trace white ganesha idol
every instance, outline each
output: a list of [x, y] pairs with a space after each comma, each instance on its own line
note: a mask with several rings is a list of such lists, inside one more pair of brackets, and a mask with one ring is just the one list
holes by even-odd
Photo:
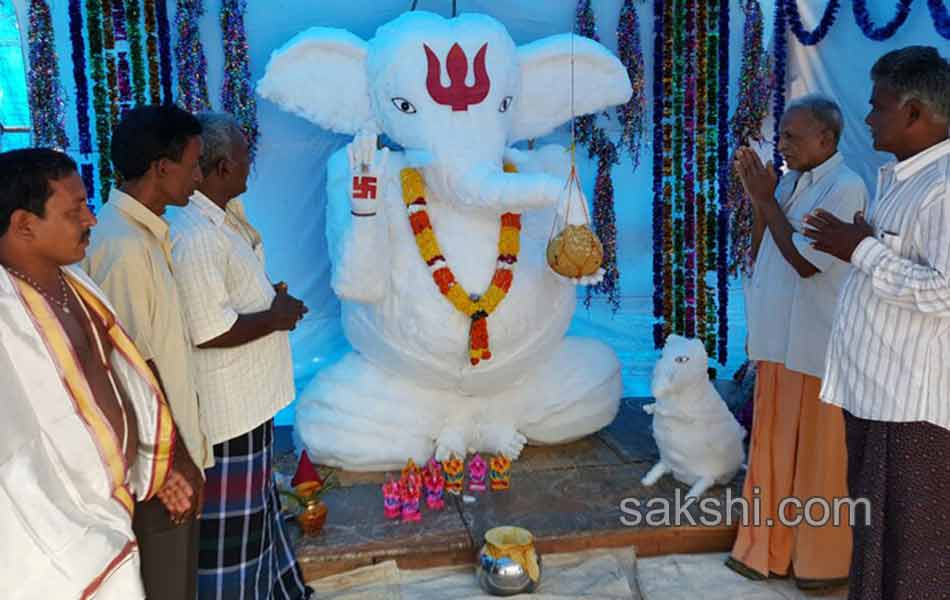
[[[571, 118], [571, 58], [574, 54], [575, 111], [583, 115], [625, 102], [632, 90], [621, 62], [597, 42], [561, 34], [518, 47], [498, 20], [472, 13], [448, 20], [430, 13], [412, 11], [382, 26], [368, 43], [345, 30], [316, 28], [303, 32], [274, 53], [257, 91], [278, 105], [332, 131], [355, 136], [354, 141], [329, 159], [327, 222], [333, 289], [341, 300], [344, 331], [354, 350], [335, 364], [320, 371], [298, 400], [296, 431], [316, 461], [353, 470], [398, 469], [410, 457], [419, 463], [474, 451], [517, 457], [525, 443], [554, 444], [581, 438], [609, 424], [617, 413], [621, 389], [620, 365], [613, 351], [600, 341], [564, 336], [575, 310], [575, 286], [593, 281], [562, 278], [547, 267], [545, 249], [556, 210], [566, 210], [569, 155], [561, 145], [515, 151], [513, 143], [543, 136]], [[377, 150], [376, 135], [384, 133], [404, 151]], [[566, 213], [582, 219], [585, 211], [576, 206]]]
[[655, 367], [652, 383], [652, 393], [657, 402], [645, 405], [642, 410], [653, 415], [653, 434], [659, 450], [660, 459], [642, 480], [643, 485], [652, 486], [665, 474], [671, 473], [676, 480], [691, 486], [687, 497], [700, 497], [711, 485], [729, 483], [743, 464], [745, 456], [743, 445], [745, 431], [736, 420], [707, 376], [708, 358], [702, 341], [671, 335], [667, 338], [662, 354]]

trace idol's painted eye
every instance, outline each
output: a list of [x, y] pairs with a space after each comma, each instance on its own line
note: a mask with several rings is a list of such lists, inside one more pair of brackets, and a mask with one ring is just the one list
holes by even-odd
[[406, 99], [401, 97], [396, 97], [391, 99], [392, 102], [397, 109], [404, 113], [409, 114], [413, 114], [417, 112], [417, 110], [413, 104]]
[[687, 363], [690, 359], [688, 356], [678, 356], [676, 357], [675, 357], [674, 361], [681, 364]]
[[504, 113], [509, 109], [513, 100], [513, 96], [506, 96], [502, 101], [499, 107], [499, 112]]

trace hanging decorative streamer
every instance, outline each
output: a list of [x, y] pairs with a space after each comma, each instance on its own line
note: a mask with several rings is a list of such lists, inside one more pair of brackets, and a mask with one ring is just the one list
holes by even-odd
[[697, 81], [695, 68], [696, 48], [696, 2], [686, 2], [685, 13], [684, 45], [682, 55], [684, 63], [683, 76], [683, 164], [684, 168], [683, 181], [684, 206], [683, 211], [684, 269], [684, 335], [691, 338], [696, 336], [696, 278], [695, 173], [694, 153], [695, 147], [695, 90]]
[[710, 104], [707, 81], [710, 76], [708, 61], [708, 38], [707, 34], [708, 2], [698, 2], [696, 7], [695, 48], [696, 60], [695, 113], [695, 171], [696, 175], [695, 192], [695, 262], [696, 276], [695, 293], [696, 337], [707, 341], [709, 355], [714, 355], [715, 345], [708, 337], [710, 329], [707, 325], [707, 300], [710, 296], [707, 289], [707, 194], [707, 171], [705, 163], [708, 152], [706, 139], [707, 133], [708, 112]]
[[124, 0], [113, 0], [112, 13], [114, 37], [116, 42], [123, 42], [127, 41], [126, 12]]
[[148, 82], [146, 76], [140, 25], [141, 17], [141, 0], [125, 0], [127, 34], [131, 67], [132, 91], [135, 105], [143, 105], [148, 92]]
[[664, 138], [663, 134], [664, 120], [664, 51], [665, 43], [663, 9], [663, 0], [654, 0], [654, 19], [653, 92], [653, 211], [652, 215], [653, 233], [652, 239], [653, 249], [653, 311], [654, 321], [653, 330], [654, 348], [662, 348], [665, 337], [664, 323], [665, 301], [663, 278], [664, 272], [664, 242], [665, 238], [663, 229], [664, 209], [663, 187], [664, 181]]
[[251, 162], [255, 156], [259, 134], [257, 118], [257, 107], [255, 97], [250, 87], [250, 75], [247, 38], [244, 23], [244, 15], [246, 11], [246, 0], [223, 0], [220, 17], [225, 52], [225, 72], [221, 95], [223, 109], [235, 116], [248, 141]]
[[178, 35], [175, 54], [178, 65], [178, 104], [187, 111], [195, 113], [210, 110], [210, 105], [206, 80], [207, 64], [200, 38], [199, 23], [204, 10], [202, 0], [177, 0], [177, 9], [175, 18]]
[[33, 128], [33, 145], [38, 146], [65, 149], [69, 144], [64, 125], [65, 115], [65, 108], [59, 81], [59, 73], [51, 15], [48, 3], [44, 0], [32, 0], [29, 7], [29, 26], [28, 33], [29, 55], [29, 103]]
[[113, 23], [113, 0], [101, 0], [102, 4], [103, 59], [106, 69], [110, 116], [111, 116], [110, 131], [117, 125], [119, 116], [118, 79], [115, 48], [115, 35]]
[[107, 84], [103, 43], [103, 6], [101, 0], [86, 0], [86, 26], [89, 45], [89, 56], [92, 74], [93, 90], [93, 106], [96, 135], [96, 148], [98, 152], [99, 196], [101, 203], [106, 201], [112, 178], [111, 166], [109, 158], [111, 133], [111, 114]]
[[685, 16], [687, 0], [676, 0], [673, 4], [674, 15], [673, 34], [673, 156], [673, 230], [673, 291], [674, 315], [673, 328], [678, 335], [685, 335], [685, 261], [684, 224], [683, 215], [685, 198], [683, 176], [684, 117], [683, 113], [685, 92], [684, 70]]
[[[733, 154], [739, 147], [763, 141], [762, 125], [767, 114], [770, 89], [768, 77], [769, 67], [767, 55], [764, 48], [763, 14], [758, 0], [745, 0], [741, 6], [745, 15], [743, 31], [743, 42], [737, 106], [730, 123]], [[752, 209], [750, 201], [746, 195], [737, 174], [733, 169], [730, 173], [729, 188], [726, 203], [732, 214], [730, 255], [730, 275], [741, 273], [750, 276], [753, 260], [751, 244], [752, 230]]]
[[784, 1], [786, 6], [785, 11], [789, 26], [791, 30], [801, 44], [808, 46], [815, 45], [821, 41], [826, 35], [835, 21], [837, 12], [840, 6], [840, 0], [829, 0], [818, 26], [811, 32], [805, 30], [797, 5], [797, 0], [778, 0], [777, 3]]
[[893, 36], [896, 32], [904, 23], [909, 15], [911, 6], [913, 0], [898, 0], [896, 15], [891, 21], [880, 27], [875, 27], [871, 21], [867, 6], [867, 0], [853, 0], [852, 6], [855, 19], [859, 27], [867, 38], [877, 41], [883, 41], [888, 39]]
[[944, 4], [943, 0], [928, 0], [928, 6], [932, 17], [934, 21], [936, 31], [944, 38], [950, 39], [950, 12]]
[[171, 60], [170, 26], [168, 17], [166, 0], [156, 0], [155, 4], [156, 12], [156, 18], [158, 29], [158, 42], [160, 62], [162, 94], [163, 102], [169, 104], [174, 102], [173, 89], [173, 74]]
[[152, 104], [161, 104], [161, 77], [159, 63], [159, 45], [157, 35], [156, 0], [144, 0], [144, 16], [146, 35], [146, 41], [148, 68], [148, 79], [149, 99]]
[[772, 112], [774, 121], [773, 142], [773, 168], [779, 173], [784, 160], [778, 149], [780, 133], [780, 119], [785, 109], [785, 97], [787, 50], [785, 2], [777, 1], [775, 5], [775, 11], [773, 37], [773, 80], [772, 84], [773, 94], [773, 108]]
[[728, 358], [728, 294], [729, 288], [728, 255], [726, 250], [728, 243], [730, 212], [724, 201], [728, 192], [728, 180], [730, 169], [727, 128], [728, 119], [729, 77], [729, 50], [730, 30], [729, 26], [730, 8], [729, 0], [720, 0], [718, 15], [719, 20], [718, 35], [718, 61], [719, 65], [718, 76], [719, 80], [718, 93], [718, 142], [717, 146], [718, 162], [718, 184], [717, 197], [721, 199], [717, 223], [717, 279], [719, 304], [718, 309], [718, 361], [725, 366]]
[[619, 270], [617, 264], [617, 241], [616, 218], [614, 207], [614, 191], [611, 173], [612, 167], [619, 163], [617, 149], [614, 143], [610, 141], [604, 129], [597, 127], [594, 132], [590, 145], [590, 155], [598, 158], [598, 166], [594, 189], [593, 214], [594, 229], [603, 246], [603, 259], [602, 266], [605, 271], [603, 278], [597, 285], [587, 287], [585, 303], [589, 308], [593, 293], [606, 295], [613, 314], [619, 309]]
[[80, 171], [87, 196], [87, 205], [90, 209], [91, 212], [95, 213], [95, 205], [94, 201], [95, 195], [95, 185], [94, 166], [90, 163], [84, 163], [80, 165]]
[[618, 55], [626, 69], [632, 85], [632, 96], [626, 104], [617, 108], [622, 130], [619, 144], [629, 151], [634, 170], [639, 166], [641, 142], [644, 128], [644, 118], [646, 107], [646, 75], [641, 45], [640, 24], [634, 0], [624, 0], [617, 31]]
[[[79, 152], [85, 156], [92, 152], [92, 147], [89, 114], [89, 100], [88, 83], [86, 75], [85, 44], [83, 34], [83, 20], [80, 0], [69, 0], [68, 6], [73, 74], [75, 85], [75, 97], [79, 144]], [[94, 197], [90, 192], [89, 198]]]
[[[585, 304], [589, 308], [593, 293], [606, 295], [613, 313], [618, 310], [620, 304], [619, 271], [616, 258], [616, 221], [614, 207], [614, 193], [611, 175], [612, 166], [619, 162], [616, 146], [609, 138], [604, 130], [596, 125], [595, 115], [587, 115], [575, 119], [575, 143], [587, 145], [590, 158], [598, 157], [598, 170], [595, 182], [593, 205], [593, 220], [594, 230], [600, 239], [604, 249], [603, 268], [605, 273], [601, 282], [594, 286], [587, 286]], [[599, 41], [596, 31], [595, 19], [590, 0], [580, 0], [577, 9], [577, 22], [574, 28], [578, 35]]]

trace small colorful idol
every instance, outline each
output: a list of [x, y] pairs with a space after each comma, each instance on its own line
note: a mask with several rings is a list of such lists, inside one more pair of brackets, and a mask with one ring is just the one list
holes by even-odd
[[488, 466], [484, 459], [476, 452], [469, 462], [468, 468], [469, 474], [469, 489], [472, 491], [486, 491], [486, 481]]
[[442, 471], [441, 465], [433, 458], [426, 464], [426, 468], [423, 474], [423, 480], [426, 491], [426, 503], [429, 508], [435, 510], [441, 510], [444, 506], [444, 496], [445, 480]]
[[407, 462], [406, 466], [402, 470], [401, 475], [404, 479], [408, 474], [413, 473], [421, 477], [421, 471], [411, 457]]
[[450, 458], [442, 463], [445, 479], [445, 490], [449, 493], [456, 495], [461, 495], [464, 485], [464, 464], [462, 460], [458, 458], [453, 454]]
[[389, 478], [382, 486], [383, 499], [384, 505], [384, 514], [387, 519], [397, 519], [401, 514], [402, 503], [399, 482]]
[[420, 506], [422, 491], [422, 484], [421, 477], [416, 473], [408, 472], [406, 476], [399, 481], [400, 497], [402, 503], [401, 512], [403, 522], [418, 522], [421, 518]]
[[508, 490], [510, 487], [510, 475], [511, 461], [501, 453], [491, 458], [490, 465], [490, 487], [492, 491]]

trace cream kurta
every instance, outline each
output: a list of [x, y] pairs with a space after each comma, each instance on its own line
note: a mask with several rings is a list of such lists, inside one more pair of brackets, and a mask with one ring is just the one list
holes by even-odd
[[[96, 403], [72, 353], [68, 337], [48, 304], [38, 293], [0, 268], [0, 383], [4, 413], [0, 426], [0, 576], [5, 600], [24, 600], [33, 598], [123, 600], [143, 599], [137, 547], [131, 525], [134, 497], [148, 498], [163, 484], [168, 471], [174, 435], [170, 412], [146, 363], [119, 326], [107, 327], [114, 349], [110, 361], [136, 413], [140, 440], [135, 465], [127, 466], [118, 440]], [[114, 312], [96, 286], [78, 269], [63, 270], [93, 316], [114, 324]]]

